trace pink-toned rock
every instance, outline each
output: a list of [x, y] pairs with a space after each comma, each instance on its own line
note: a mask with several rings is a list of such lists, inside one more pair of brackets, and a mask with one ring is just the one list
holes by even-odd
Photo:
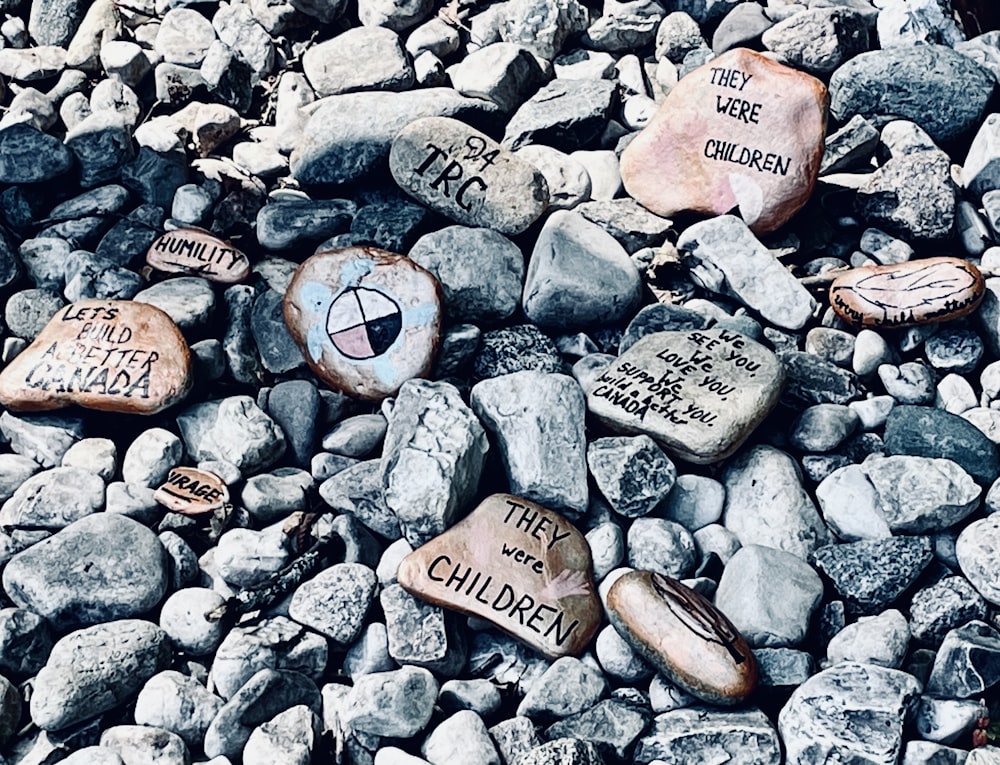
[[656, 214], [668, 217], [684, 210], [718, 215], [736, 210], [755, 233], [760, 234], [776, 230], [802, 207], [812, 193], [823, 153], [828, 99], [826, 87], [818, 80], [750, 50], [737, 47], [683, 77], [642, 132], [629, 145], [621, 156], [621, 174], [626, 189], [636, 200]]
[[406, 380], [425, 376], [430, 371], [440, 338], [442, 298], [439, 285], [434, 276], [406, 257], [372, 247], [349, 247], [320, 252], [303, 262], [296, 271], [285, 295], [283, 311], [285, 322], [313, 372], [331, 387], [364, 399], [377, 400], [395, 394]]
[[33, 411], [57, 409], [72, 404], [98, 410], [147, 414], [158, 412], [183, 399], [192, 386], [190, 351], [178, 328], [165, 312], [149, 304], [117, 300], [82, 300], [64, 307], [52, 318], [37, 338], [0, 373], [0, 403], [14, 410]]
[[229, 493], [226, 484], [215, 474], [194, 468], [181, 466], [171, 469], [164, 484], [155, 491], [153, 496], [156, 501], [173, 511], [187, 515], [198, 515], [215, 511], [229, 502]]
[[600, 624], [602, 613], [592, 580], [590, 550], [585, 538], [571, 523], [554, 512], [532, 502], [511, 495], [499, 494], [490, 496], [458, 524], [406, 556], [397, 570], [397, 580], [407, 591], [434, 604], [482, 617], [551, 658], [581, 653]]
[[241, 282], [250, 273], [250, 262], [243, 253], [206, 231], [192, 227], [168, 231], [154, 241], [147, 253], [147, 263], [155, 269], [169, 273], [178, 273], [201, 276], [211, 281], [228, 284]]

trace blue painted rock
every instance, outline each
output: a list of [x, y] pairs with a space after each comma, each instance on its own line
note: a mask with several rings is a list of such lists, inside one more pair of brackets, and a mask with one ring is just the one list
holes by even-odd
[[283, 310], [286, 325], [313, 372], [333, 388], [356, 397], [375, 401], [395, 394], [406, 380], [429, 374], [440, 340], [442, 301], [440, 287], [434, 276], [406, 257], [371, 247], [349, 247], [319, 252], [299, 265], [285, 294]]

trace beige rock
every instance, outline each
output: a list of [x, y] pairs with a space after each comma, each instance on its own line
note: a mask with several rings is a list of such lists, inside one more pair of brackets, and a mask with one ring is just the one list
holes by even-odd
[[757, 664], [750, 647], [726, 616], [701, 595], [673, 579], [648, 571], [631, 571], [618, 578], [607, 592], [607, 609], [610, 621], [631, 646], [681, 688], [703, 700], [718, 704], [738, 704], [748, 697], [757, 682]]
[[0, 373], [0, 403], [14, 410], [32, 411], [56, 409], [74, 404], [97, 410], [146, 414], [158, 412], [184, 399], [192, 384], [190, 351], [177, 326], [162, 310], [147, 304], [115, 300], [83, 300], [66, 306], [51, 319], [39, 336]]
[[838, 276], [831, 285], [829, 294], [831, 306], [840, 317], [852, 325], [868, 327], [902, 327], [957, 318], [976, 310], [985, 293], [984, 277], [977, 267], [965, 260], [947, 257], [935, 257], [894, 264], [860, 267]]
[[629, 145], [621, 156], [621, 175], [626, 189], [635, 199], [656, 214], [668, 217], [685, 210], [719, 215], [736, 209], [755, 234], [776, 230], [802, 207], [812, 193], [823, 153], [828, 97], [825, 86], [818, 80], [750, 50], [738, 47], [716, 58], [682, 78], [641, 133]]
[[397, 580], [407, 591], [434, 604], [484, 618], [551, 658], [581, 653], [601, 623], [601, 609], [591, 575], [591, 553], [585, 538], [572, 524], [554, 512], [532, 502], [506, 494], [491, 495], [458, 524], [406, 556], [397, 570]]
[[194, 468], [180, 466], [171, 469], [165, 483], [154, 492], [154, 499], [171, 510], [186, 515], [197, 515], [211, 512], [221, 508], [230, 501], [227, 485], [215, 474]]
[[737, 332], [719, 329], [708, 329], [699, 331], [655, 333], [642, 338], [611, 364], [587, 392], [588, 411], [612, 430], [629, 434], [647, 434], [656, 440], [670, 453], [688, 461], [701, 464], [715, 462], [732, 454], [777, 404], [784, 378], [783, 368], [775, 355], [763, 346]]
[[243, 253], [206, 231], [191, 227], [168, 231], [154, 241], [147, 253], [147, 264], [158, 270], [169, 273], [178, 273], [202, 276], [208, 280], [226, 284], [238, 283], [247, 277], [250, 270], [249, 260]]
[[317, 253], [299, 266], [285, 295], [284, 310], [285, 322], [313, 372], [331, 387], [361, 398], [377, 400], [394, 394], [407, 379], [424, 376], [430, 371], [440, 338], [442, 299], [438, 282], [431, 274], [406, 257], [371, 247], [349, 247]]

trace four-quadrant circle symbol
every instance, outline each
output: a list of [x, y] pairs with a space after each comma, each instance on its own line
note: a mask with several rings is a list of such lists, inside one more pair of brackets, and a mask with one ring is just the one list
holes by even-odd
[[346, 357], [357, 360], [370, 359], [385, 353], [397, 338], [402, 328], [402, 316], [398, 304], [386, 295], [373, 289], [361, 287], [352, 287], [341, 293], [331, 304], [328, 315], [326, 328], [334, 347]]

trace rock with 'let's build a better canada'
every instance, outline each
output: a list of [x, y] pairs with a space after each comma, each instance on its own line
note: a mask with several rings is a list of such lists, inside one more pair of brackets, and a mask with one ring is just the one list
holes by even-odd
[[0, 373], [0, 403], [14, 410], [27, 411], [52, 410], [73, 404], [105, 411], [150, 414], [158, 412], [184, 399], [192, 385], [190, 350], [178, 328], [166, 313], [152, 305], [130, 301], [108, 300], [82, 300], [60, 309], [34, 341]]

